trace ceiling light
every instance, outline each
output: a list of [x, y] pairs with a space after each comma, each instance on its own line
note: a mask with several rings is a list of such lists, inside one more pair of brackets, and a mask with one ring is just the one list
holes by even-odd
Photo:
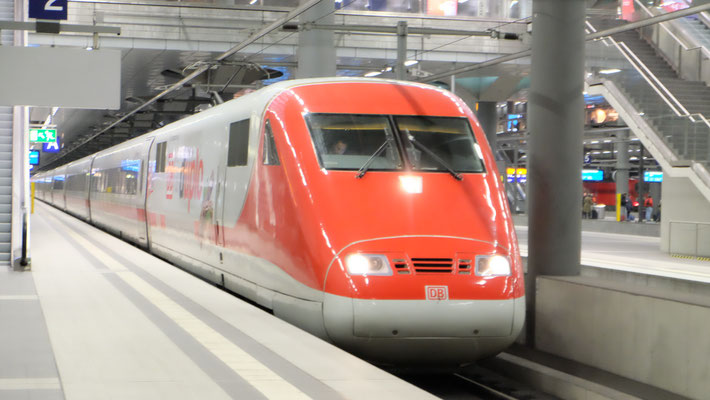
[[381, 72], [383, 71], [372, 71], [367, 73], [363, 76], [368, 77], [373, 77], [378, 76], [383, 73]]
[[249, 3], [249, 5], [253, 5], [258, 1], [256, 0], [251, 0]]
[[612, 74], [616, 73], [621, 72], [621, 70], [616, 68], [612, 68], [610, 69], [604, 69], [599, 71], [600, 74]]
[[408, 67], [411, 66], [415, 65], [419, 63], [419, 61], [415, 60], [406, 60], [404, 63], [404, 65]]

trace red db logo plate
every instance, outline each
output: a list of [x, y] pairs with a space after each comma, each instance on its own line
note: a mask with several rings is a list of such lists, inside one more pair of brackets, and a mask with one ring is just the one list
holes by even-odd
[[448, 292], [448, 286], [425, 286], [426, 294], [426, 300], [448, 300], [449, 297]]

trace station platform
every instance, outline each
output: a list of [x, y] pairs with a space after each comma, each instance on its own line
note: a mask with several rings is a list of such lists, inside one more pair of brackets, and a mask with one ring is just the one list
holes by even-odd
[[[582, 249], [581, 262], [582, 266], [613, 270], [704, 283], [710, 283], [710, 261], [679, 258], [660, 251], [660, 239], [656, 237], [637, 235], [582, 231]], [[521, 251], [521, 256], [526, 257], [528, 252], [528, 227], [523, 225], [515, 225]]]
[[434, 398], [430, 394], [327, 343], [143, 251], [38, 201], [31, 223], [32, 272], [23, 272], [2, 268], [0, 276], [0, 399], [228, 399], [293, 399], [304, 398], [323, 399]]

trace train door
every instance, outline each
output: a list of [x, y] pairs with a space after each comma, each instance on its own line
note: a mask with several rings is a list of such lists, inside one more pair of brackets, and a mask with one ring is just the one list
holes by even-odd
[[137, 191], [138, 201], [137, 208], [142, 214], [142, 221], [139, 217], [138, 237], [140, 243], [144, 243], [146, 248], [150, 248], [148, 208], [147, 200], [149, 193], [150, 184], [149, 175], [151, 171], [156, 167], [150, 163], [154, 145], [154, 137], [148, 137], [145, 141], [139, 152], [139, 167], [137, 187]]
[[[224, 231], [224, 200], [225, 186], [226, 162], [220, 162], [218, 164], [215, 188], [216, 191], [215, 196], [215, 225], [216, 229], [215, 236], [215, 243], [218, 248], [223, 248], [225, 244]], [[219, 263], [223, 264], [223, 256], [220, 249], [220, 256]]]
[[155, 140], [155, 136], [147, 139], [150, 143], [145, 161], [144, 184], [143, 186], [145, 189], [143, 206], [145, 211], [146, 237], [146, 247], [150, 252], [152, 243], [151, 232], [151, 211], [149, 208], [149, 198], [153, 192], [153, 174], [157, 171], [165, 171], [166, 155], [166, 142], [164, 141], [159, 143]]

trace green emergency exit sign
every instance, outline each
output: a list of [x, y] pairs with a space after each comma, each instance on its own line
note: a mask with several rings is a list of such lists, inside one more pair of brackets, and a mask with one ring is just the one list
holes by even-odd
[[56, 142], [57, 137], [57, 133], [56, 129], [30, 129], [30, 142], [39, 143], [52, 143]]

